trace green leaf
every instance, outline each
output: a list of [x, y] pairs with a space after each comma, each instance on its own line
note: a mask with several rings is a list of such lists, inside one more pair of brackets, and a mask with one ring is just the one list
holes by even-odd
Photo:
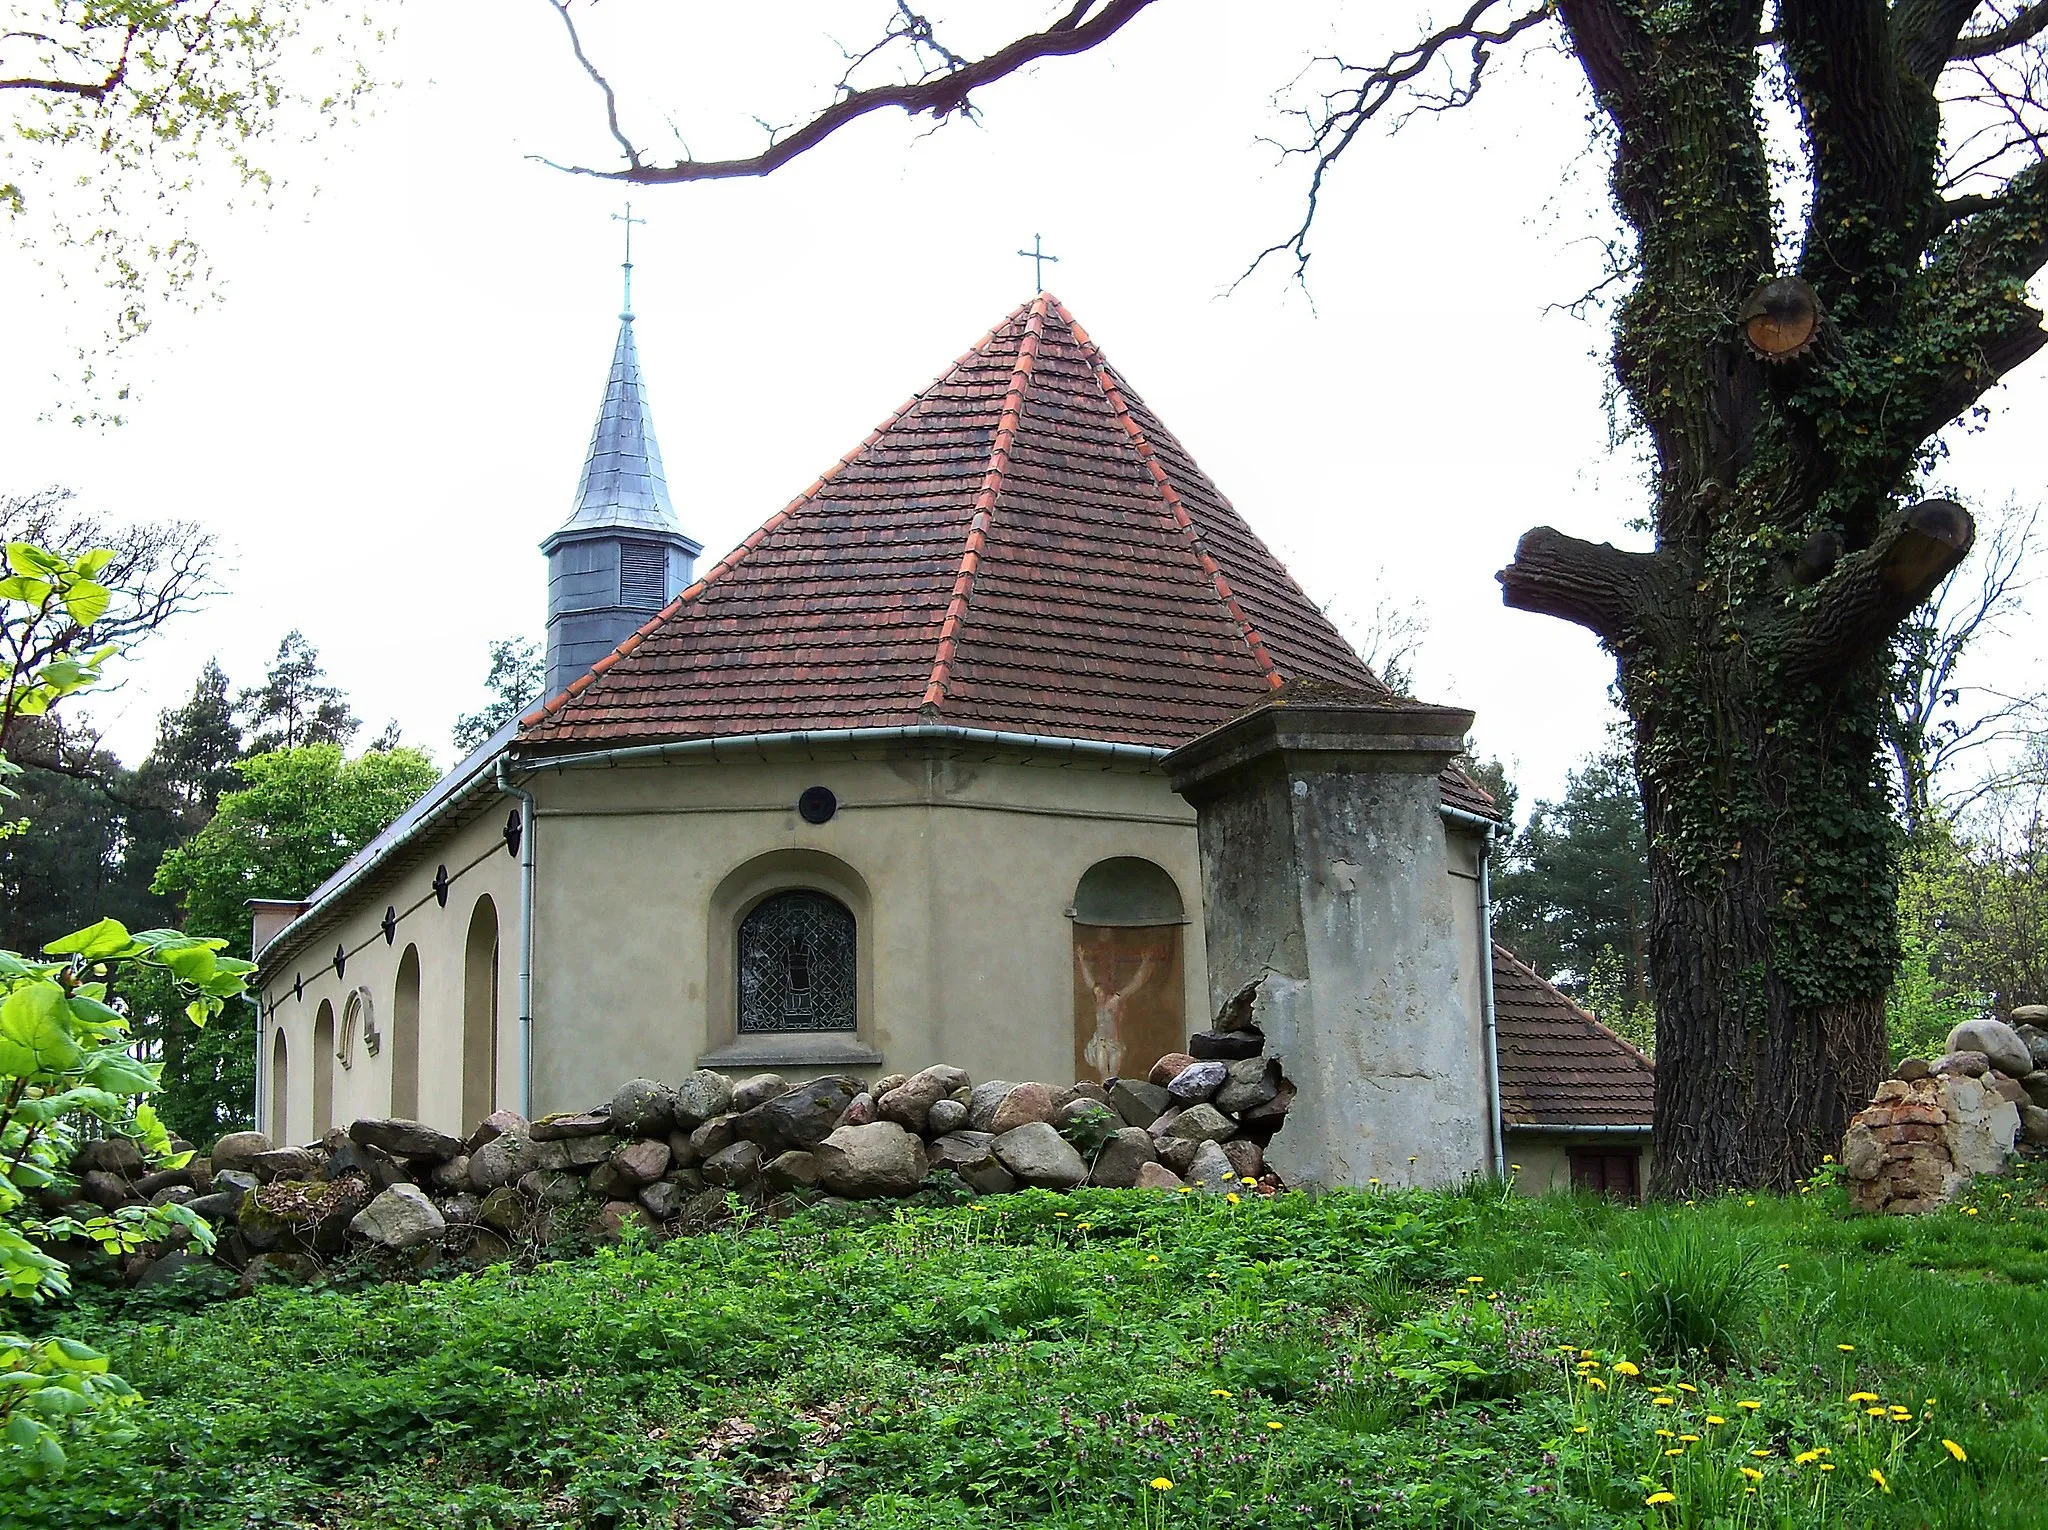
[[114, 1095], [131, 1096], [146, 1094], [158, 1087], [161, 1065], [143, 1063], [126, 1053], [110, 1048], [92, 1058], [85, 1071], [89, 1083]]
[[47, 943], [43, 949], [46, 954], [76, 956], [89, 961], [105, 960], [127, 954], [135, 945], [134, 939], [123, 925], [111, 918], [104, 918], [93, 925]]
[[7, 543], [5, 555], [8, 567], [17, 575], [55, 577], [67, 571], [69, 566], [64, 558], [32, 543], [21, 541]]
[[104, 614], [111, 601], [111, 592], [105, 587], [88, 579], [72, 580], [64, 589], [62, 597], [66, 612], [72, 621], [81, 628], [89, 627]]
[[161, 959], [176, 977], [183, 981], [196, 984], [203, 983], [216, 972], [218, 964], [214, 950], [205, 944], [195, 943], [179, 947], [168, 947], [161, 951]]
[[11, 599], [31, 606], [40, 607], [53, 591], [54, 587], [47, 581], [30, 577], [14, 576], [0, 579], [0, 599]]
[[73, 566], [77, 574], [83, 578], [96, 580], [99, 574], [112, 562], [116, 555], [113, 549], [97, 548], [88, 551], [77, 558]]
[[46, 1072], [61, 1072], [77, 1066], [83, 1055], [69, 1032], [67, 999], [62, 988], [54, 982], [37, 979], [15, 988], [0, 1005], [0, 1074], [27, 1077]]

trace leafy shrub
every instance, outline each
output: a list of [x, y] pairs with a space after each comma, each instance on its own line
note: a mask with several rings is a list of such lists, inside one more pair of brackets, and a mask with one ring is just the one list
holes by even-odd
[[1602, 1271], [1601, 1286], [1617, 1322], [1645, 1353], [1670, 1358], [1699, 1355], [1720, 1364], [1733, 1356], [1743, 1335], [1753, 1326], [1764, 1265], [1759, 1249], [1736, 1238], [1706, 1235], [1697, 1222], [1662, 1218], [1642, 1224], [1627, 1237], [1615, 1263]]

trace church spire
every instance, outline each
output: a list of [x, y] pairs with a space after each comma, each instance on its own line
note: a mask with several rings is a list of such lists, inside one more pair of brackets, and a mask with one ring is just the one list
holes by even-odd
[[569, 518], [540, 545], [550, 564], [546, 688], [554, 695], [614, 648], [688, 584], [700, 545], [683, 532], [671, 500], [638, 357], [631, 306], [631, 228], [644, 220], [631, 217], [629, 203], [625, 220], [624, 305], [605, 392]]

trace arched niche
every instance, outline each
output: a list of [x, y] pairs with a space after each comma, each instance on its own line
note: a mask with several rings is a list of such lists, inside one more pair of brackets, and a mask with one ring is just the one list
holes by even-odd
[[420, 964], [417, 946], [409, 944], [401, 956], [395, 981], [391, 1011], [391, 1115], [401, 1119], [417, 1119], [419, 1115], [419, 1042]]
[[313, 1029], [311, 1062], [313, 1088], [312, 1111], [312, 1137], [321, 1139], [333, 1126], [333, 1106], [336, 1060], [336, 1023], [332, 1002], [323, 999], [319, 1004]]
[[274, 1030], [270, 1060], [268, 1133], [275, 1144], [282, 1145], [289, 1141], [288, 1126], [289, 1066], [287, 1038], [283, 1026], [273, 1021]]
[[465, 942], [462, 1041], [462, 1102], [461, 1129], [466, 1132], [497, 1109], [499, 1030], [499, 923], [494, 901], [486, 894], [479, 897], [473, 909]]
[[1106, 1082], [1118, 1076], [1143, 1077], [1159, 1057], [1186, 1045], [1183, 969], [1184, 901], [1171, 875], [1155, 863], [1136, 857], [1115, 857], [1095, 863], [1079, 878], [1071, 905], [1076, 1077]]
[[[861, 1065], [882, 1060], [872, 1048], [874, 950], [872, 904], [866, 880], [851, 866], [828, 853], [787, 848], [757, 857], [737, 866], [722, 879], [709, 902], [706, 1051], [700, 1059], [706, 1066]], [[793, 1023], [770, 1029], [741, 1029], [743, 943], [775, 926], [787, 933], [804, 922], [799, 904], [808, 900], [809, 919], [843, 959], [831, 970], [797, 974], [839, 985], [822, 1026], [803, 1028], [800, 1013], [788, 1016]], [[844, 1002], [846, 984], [851, 984], [851, 1026]], [[784, 958], [797, 949], [784, 942]], [[814, 944], [806, 957], [823, 954]]]

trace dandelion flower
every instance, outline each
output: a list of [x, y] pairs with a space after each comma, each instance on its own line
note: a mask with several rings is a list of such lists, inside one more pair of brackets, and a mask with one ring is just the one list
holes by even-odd
[[1772, 1457], [1774, 1453], [1773, 1449], [1760, 1447], [1754, 1448], [1749, 1452], [1753, 1457], [1760, 1459], [1766, 1459]]
[[1212, 1388], [1211, 1395], [1222, 1398], [1227, 1399], [1231, 1398], [1233, 1394], [1228, 1389], [1220, 1388]]
[[1745, 1207], [1753, 1207], [1757, 1204], [1754, 1199], [1745, 1199]]
[[1268, 1421], [1266, 1427], [1272, 1431], [1279, 1431], [1284, 1428], [1284, 1424], [1280, 1421]]
[[1705, 1422], [1710, 1425], [1717, 1426], [1725, 1425], [1726, 1420], [1723, 1416], [1710, 1414], [1706, 1416]]
[[1254, 1176], [1247, 1175], [1242, 1177], [1240, 1182], [1247, 1186], [1256, 1186], [1258, 1182]]
[[1867, 1416], [1882, 1418], [1886, 1416], [1887, 1410], [1881, 1406], [1872, 1406], [1864, 1410]]
[[1684, 1454], [1683, 1447], [1673, 1447], [1665, 1450], [1664, 1454], [1668, 1457], [1680, 1456]]
[[1589, 1426], [1583, 1425], [1576, 1425], [1572, 1431], [1577, 1434], [1585, 1434], [1590, 1432]]
[[1763, 1405], [1759, 1400], [1739, 1400], [1737, 1406], [1745, 1410], [1753, 1412], [1760, 1409]]
[[1069, 1219], [1071, 1214], [1062, 1212], [1060, 1213], [1054, 1213], [1055, 1219]]
[[1880, 1469], [1873, 1467], [1869, 1473], [1872, 1480], [1884, 1493], [1890, 1494], [1891, 1490], [1885, 1477]]
[[1512, 1162], [1509, 1166], [1511, 1172], [1516, 1173], [1522, 1172], [1522, 1165]]
[[1759, 1469], [1747, 1466], [1739, 1467], [1740, 1474], [1751, 1481], [1757, 1481], [1762, 1479], [1763, 1474]]
[[1682, 1434], [1677, 1437], [1682, 1443], [1695, 1443], [1700, 1442], [1701, 1437], [1695, 1434]]
[[1674, 1432], [1667, 1429], [1659, 1429], [1653, 1432], [1659, 1437], [1668, 1439], [1675, 1438]]
[[1624, 1360], [1616, 1363], [1614, 1369], [1617, 1373], [1631, 1377], [1640, 1375], [1639, 1368], [1631, 1362]]
[[1911, 1410], [1895, 1405], [1889, 1411], [1892, 1421], [1899, 1422], [1910, 1420], [1913, 1416]]
[[1676, 1384], [1678, 1390], [1691, 1394], [1697, 1395], [1698, 1389], [1693, 1385], [1681, 1382]]
[[1476, 1276], [1472, 1276], [1466, 1278], [1468, 1284], [1477, 1285], [1484, 1283], [1484, 1277]]
[[1878, 1394], [1865, 1391], [1860, 1391], [1849, 1395], [1847, 1400], [1853, 1403], [1861, 1403], [1876, 1402], [1880, 1400]]
[[1808, 1450], [1797, 1454], [1794, 1458], [1797, 1465], [1812, 1465], [1820, 1459], [1821, 1453], [1817, 1450]]
[[1161, 1476], [1153, 1478], [1149, 1485], [1155, 1491], [1164, 1493], [1171, 1490], [1174, 1485], [1170, 1479]]
[[1943, 1438], [1941, 1442], [1953, 1459], [1959, 1462], [1965, 1462], [1968, 1458], [1965, 1449], [1952, 1439]]
[[1566, 1344], [1558, 1346], [1559, 1352], [1565, 1354], [1572, 1354], [1577, 1353], [1576, 1347], [1572, 1345]]
[[1146, 1260], [1147, 1263], [1156, 1263], [1160, 1262], [1160, 1256], [1155, 1253], [1147, 1255]]
[[1837, 1346], [1838, 1350], [1843, 1353], [1853, 1353], [1856, 1347], [1852, 1344], [1842, 1343]]
[[1965, 1209], [1965, 1214], [1973, 1217], [1980, 1214], [1978, 1208], [1971, 1207]]
[[1177, 1188], [1177, 1193], [1183, 1195], [1191, 1194], [1190, 1187], [1184, 1185]]
[[1585, 1379], [1588, 1386], [1604, 1391], [1607, 1387], [1607, 1383], [1601, 1378], [1597, 1376], [1588, 1375]]
[[1418, 1162], [1418, 1159], [1416, 1155], [1410, 1155], [1407, 1161], [1412, 1165]]
[[1778, 1270], [1781, 1272], [1788, 1272], [1790, 1268], [1789, 1263], [1782, 1263], [1778, 1265]]
[[1647, 1506], [1656, 1506], [1676, 1502], [1676, 1494], [1669, 1491], [1660, 1491], [1649, 1495], [1645, 1501]]
[[1824, 1472], [1831, 1472], [1837, 1469], [1833, 1464], [1825, 1462], [1821, 1464], [1819, 1469]]
[[1656, 1396], [1651, 1399], [1652, 1404], [1656, 1406], [1675, 1406], [1677, 1399], [1667, 1396]]
[[1236, 1205], [1241, 1203], [1241, 1196], [1235, 1192], [1230, 1192], [1226, 1194], [1226, 1200], [1228, 1204]]
[[1368, 1179], [1369, 1186], [1376, 1187], [1380, 1185], [1381, 1181], [1376, 1177]]

